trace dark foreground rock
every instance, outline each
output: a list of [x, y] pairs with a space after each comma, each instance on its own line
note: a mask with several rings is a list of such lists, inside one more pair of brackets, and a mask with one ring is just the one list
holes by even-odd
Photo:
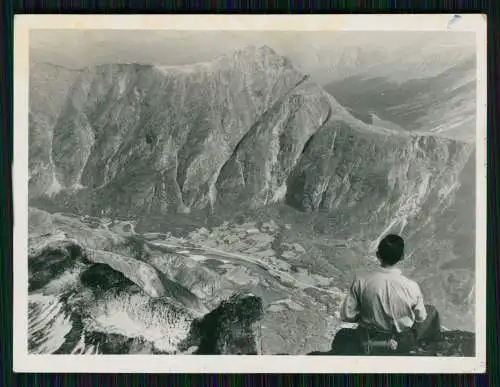
[[424, 356], [440, 356], [463, 357], [471, 357], [475, 356], [475, 334], [469, 332], [457, 331], [444, 332], [440, 341], [423, 345], [417, 349], [415, 355]]
[[36, 251], [29, 255], [28, 264], [29, 277], [28, 288], [30, 292], [35, 291], [43, 287], [56, 277], [72, 269], [80, 262], [87, 262], [85, 250], [79, 245], [70, 241], [66, 241], [55, 244], [49, 244], [40, 251]]
[[136, 292], [139, 288], [134, 283], [127, 278], [120, 272], [113, 269], [108, 264], [97, 263], [92, 265], [80, 274], [80, 280], [83, 286], [94, 290], [103, 291], [110, 289], [122, 290], [135, 288]]
[[[406, 353], [397, 353], [399, 354], [390, 353], [389, 356], [434, 356], [457, 357], [471, 357], [475, 356], [475, 334], [470, 332], [458, 331], [448, 331], [442, 333], [441, 340], [434, 342], [426, 343], [422, 343], [413, 350]], [[308, 355], [325, 356], [334, 356], [339, 355], [333, 351], [322, 352], [318, 351], [309, 353]], [[365, 356], [365, 354], [356, 354], [361, 355]]]
[[262, 300], [258, 297], [251, 295], [246, 295], [236, 294], [227, 300], [222, 302], [218, 307], [200, 319], [193, 320], [190, 333], [185, 345], [186, 349], [193, 346], [199, 347], [193, 354], [236, 354], [245, 355], [258, 354], [255, 333], [253, 327], [254, 323], [260, 319], [262, 314]]

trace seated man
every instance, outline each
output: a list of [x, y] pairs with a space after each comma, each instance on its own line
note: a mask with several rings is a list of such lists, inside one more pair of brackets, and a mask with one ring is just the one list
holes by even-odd
[[404, 257], [404, 242], [402, 238], [396, 235], [388, 235], [380, 242], [376, 253], [381, 265], [376, 271], [362, 278], [355, 278], [343, 303], [341, 311], [341, 319], [346, 322], [357, 323], [358, 329], [343, 329], [338, 332], [332, 345], [332, 352], [339, 354], [361, 354], [366, 351], [366, 344], [375, 341], [397, 343], [397, 348], [391, 348], [397, 352], [409, 351], [416, 343], [423, 341], [438, 340], [440, 336], [440, 326], [439, 315], [434, 307], [425, 305], [419, 285], [401, 274], [398, 264]]

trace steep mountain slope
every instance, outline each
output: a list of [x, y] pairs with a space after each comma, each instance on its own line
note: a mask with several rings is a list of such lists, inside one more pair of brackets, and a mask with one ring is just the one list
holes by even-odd
[[391, 80], [390, 76], [377, 76], [368, 72], [343, 79], [327, 85], [325, 89], [356, 116], [368, 123], [375, 123], [384, 120], [391, 122], [393, 126], [403, 130], [421, 132], [432, 132], [450, 138], [470, 142], [475, 142], [475, 131], [471, 129], [475, 126], [476, 96], [476, 62], [474, 56], [459, 62], [454, 66], [434, 75], [417, 79], [398, 81]]
[[[301, 109], [297, 124], [301, 124], [296, 154], [307, 139], [308, 131], [312, 132], [329, 112], [328, 96], [314, 90], [307, 78], [295, 71], [286, 60], [265, 49], [250, 49], [236, 53], [232, 58], [224, 58], [216, 62], [184, 68], [161, 68], [138, 66], [101, 66], [84, 72], [76, 83], [54, 128], [52, 153], [57, 181], [65, 188], [89, 187], [96, 196], [91, 201], [96, 204], [109, 203], [112, 196], [116, 204], [111, 208], [100, 206], [106, 212], [126, 211], [137, 214], [138, 210], [175, 211], [212, 205], [215, 200], [215, 185], [220, 170], [247, 132], [253, 131], [260, 120], [266, 121], [265, 114], [281, 108], [281, 120], [290, 120], [300, 106], [300, 98], [306, 97], [310, 106], [321, 105], [312, 112]], [[135, 184], [123, 183], [132, 180]]]
[[48, 194], [56, 193], [61, 187], [59, 183], [53, 176], [52, 144], [53, 138], [53, 130], [71, 87], [79, 72], [61, 67], [43, 63], [32, 63], [30, 67], [29, 102], [29, 193], [30, 197], [36, 196], [41, 192]]
[[475, 327], [475, 262], [476, 252], [475, 248], [476, 236], [475, 185], [476, 187], [475, 158], [475, 152], [469, 159], [457, 179], [458, 186], [450, 205], [433, 214], [433, 220], [414, 234], [412, 238], [412, 249], [408, 252], [410, 264], [409, 274], [418, 280], [421, 285], [425, 297], [435, 305], [450, 328], [459, 328], [473, 331]]
[[[366, 124], [354, 118], [328, 94], [293, 68], [292, 64], [267, 47], [257, 48], [251, 47], [213, 62], [176, 68], [132, 65], [104, 65], [82, 71], [72, 88], [53, 129], [52, 156], [55, 180], [64, 189], [55, 200], [94, 214], [133, 216], [140, 213], [187, 212], [206, 208], [225, 207], [237, 201], [255, 207], [283, 200], [299, 208], [335, 210], [344, 203], [366, 210], [376, 209], [392, 222], [395, 213], [410, 206], [419, 207], [433, 195], [426, 184], [434, 185], [433, 178], [445, 168], [449, 171], [447, 179], [436, 181], [436, 193], [453, 186], [453, 179], [470, 153], [470, 147], [456, 141], [426, 136], [410, 136], [393, 130]], [[47, 195], [46, 191], [31, 192], [32, 197]]]

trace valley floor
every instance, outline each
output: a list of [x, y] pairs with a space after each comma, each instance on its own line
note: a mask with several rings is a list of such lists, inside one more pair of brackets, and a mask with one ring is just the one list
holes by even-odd
[[[271, 218], [265, 221], [223, 222], [208, 228], [201, 226], [181, 235], [168, 232], [137, 232], [135, 222], [56, 214], [30, 209], [30, 351], [37, 353], [81, 353], [192, 353], [198, 344], [186, 345], [193, 335], [193, 321], [200, 319], [235, 294], [252, 295], [262, 300], [262, 315], [251, 325], [257, 354], [303, 354], [315, 351], [328, 351], [335, 332], [342, 326], [337, 312], [355, 268], [364, 267], [367, 271], [374, 264], [363, 251], [367, 243], [350, 240], [330, 240], [328, 245], [319, 243], [317, 239], [304, 237], [294, 224], [277, 224]], [[80, 254], [71, 246], [80, 246]], [[119, 344], [105, 343], [112, 339]]]

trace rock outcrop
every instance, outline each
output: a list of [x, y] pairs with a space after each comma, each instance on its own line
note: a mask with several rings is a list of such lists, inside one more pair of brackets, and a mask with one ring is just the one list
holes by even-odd
[[61, 242], [47, 244], [44, 248], [29, 256], [28, 267], [28, 287], [30, 292], [42, 288], [55, 278], [62, 275], [75, 268], [80, 263], [86, 260], [86, 252], [81, 246], [70, 241], [59, 241]]
[[78, 75], [79, 71], [70, 70], [63, 67], [42, 63], [30, 65], [29, 107], [29, 197], [36, 197], [42, 192], [47, 195], [55, 195], [62, 187], [54, 175], [54, 165], [52, 157], [53, 132], [61, 111], [67, 100], [69, 91]]
[[237, 294], [224, 301], [216, 308], [201, 318], [193, 321], [189, 336], [184, 344], [186, 348], [196, 346], [197, 348], [194, 354], [207, 355], [229, 355], [255, 355], [259, 353], [258, 336], [255, 325], [261, 317], [262, 313], [262, 300], [258, 297], [250, 295]]

